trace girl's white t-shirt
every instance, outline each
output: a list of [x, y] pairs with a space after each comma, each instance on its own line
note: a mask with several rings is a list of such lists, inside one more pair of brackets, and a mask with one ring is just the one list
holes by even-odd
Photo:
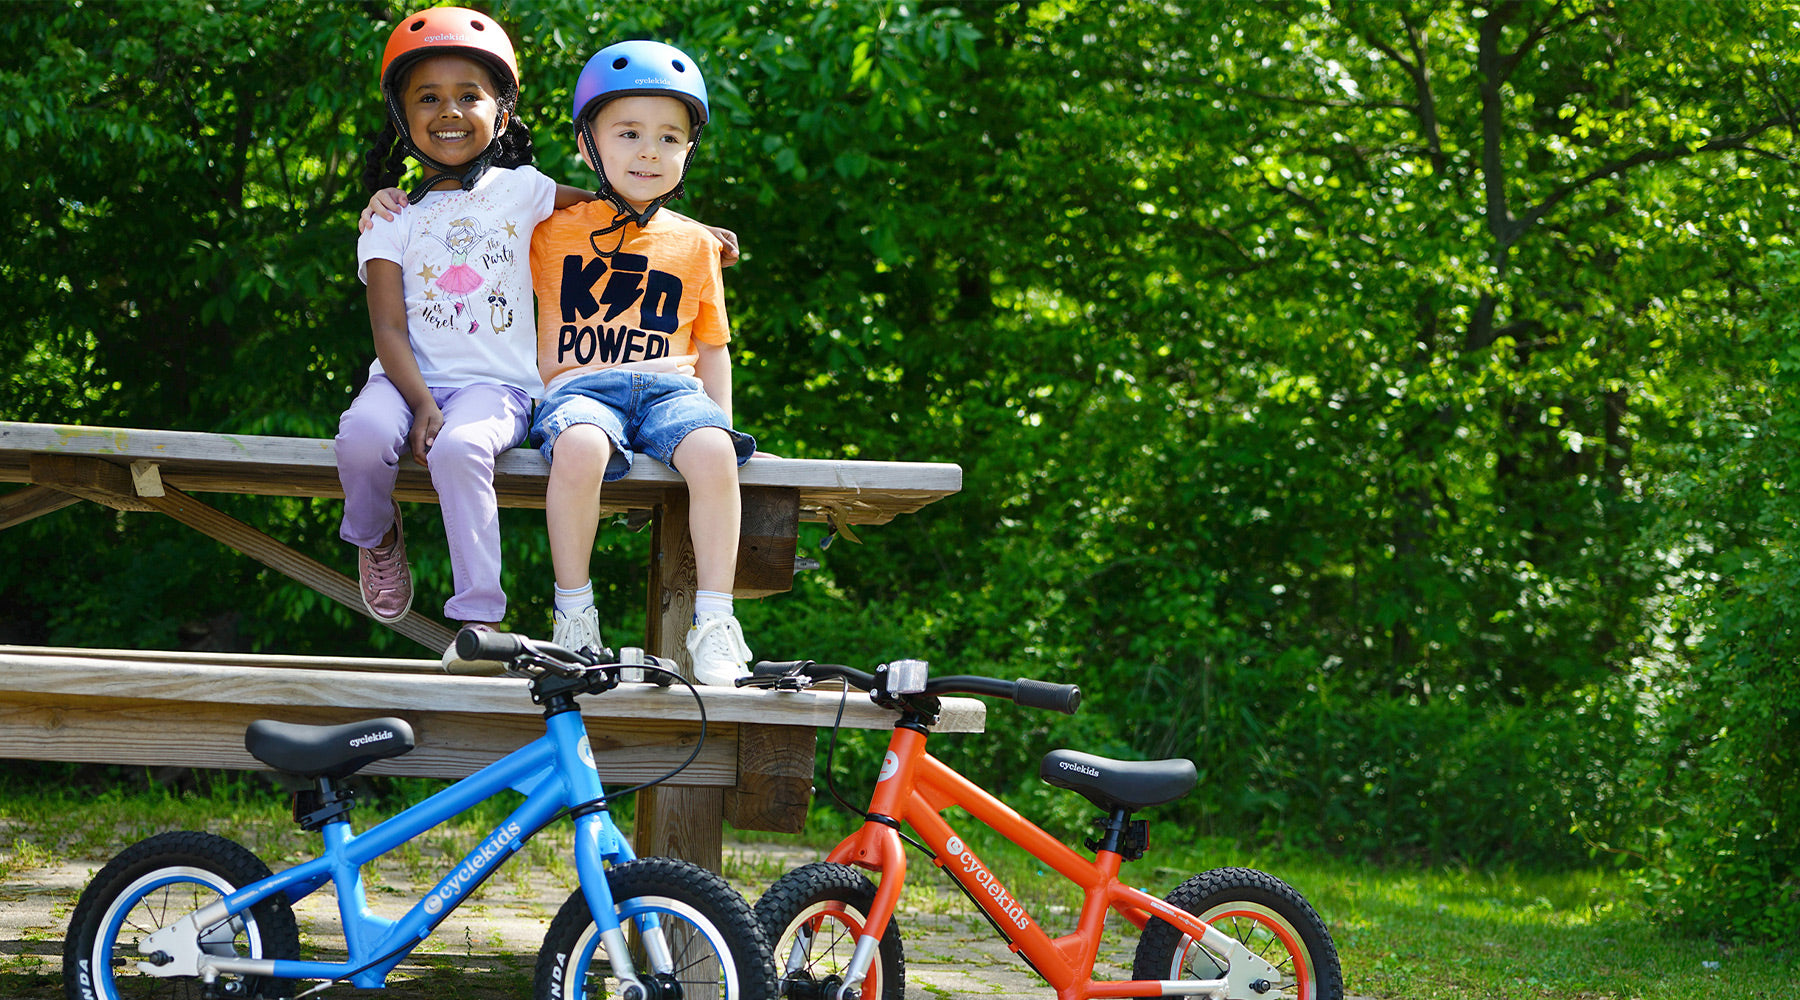
[[[532, 166], [488, 169], [471, 190], [433, 190], [389, 221], [377, 216], [371, 229], [358, 238], [358, 277], [366, 284], [369, 259], [391, 260], [401, 265], [410, 345], [428, 387], [457, 388], [480, 382], [510, 384], [540, 399], [544, 388], [536, 366], [537, 348], [529, 249], [533, 229], [554, 211], [556, 184]], [[384, 372], [378, 358], [370, 367], [371, 375]]]

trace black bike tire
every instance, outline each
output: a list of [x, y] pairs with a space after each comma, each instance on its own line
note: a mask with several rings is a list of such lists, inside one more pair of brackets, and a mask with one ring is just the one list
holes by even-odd
[[[756, 919], [773, 952], [779, 995], [789, 997], [793, 985], [787, 965], [800, 924], [817, 918], [830, 919], [837, 930], [824, 943], [826, 955], [835, 962], [847, 963], [873, 903], [876, 887], [861, 871], [846, 865], [818, 861], [790, 871], [771, 886], [755, 905]], [[905, 992], [905, 957], [897, 919], [890, 919], [878, 945], [874, 972], [879, 982], [863, 994], [871, 1000], [903, 1000]], [[803, 974], [816, 983], [819, 967], [810, 962]], [[831, 972], [841, 971], [841, 965], [832, 965]]]
[[[213, 874], [234, 890], [270, 876], [269, 868], [249, 850], [226, 838], [204, 832], [180, 831], [156, 835], [130, 846], [111, 860], [86, 886], [72, 914], [64, 946], [63, 964], [65, 995], [71, 1000], [108, 1000], [119, 993], [108, 968], [104, 988], [95, 975], [98, 948], [107, 943], [100, 940], [121, 901], [134, 909], [153, 891], [142, 889], [141, 882], [157, 873], [189, 868]], [[244, 951], [268, 959], [295, 959], [299, 958], [298, 927], [286, 895], [278, 893], [250, 908]], [[284, 998], [292, 995], [293, 981], [250, 977], [243, 981], [245, 997]], [[170, 920], [180, 919], [196, 907], [183, 905], [164, 914]], [[165, 990], [171, 983], [185, 981], [145, 977], [143, 982]], [[191, 878], [184, 883], [202, 885], [217, 894], [220, 887]], [[139, 958], [130, 942], [126, 943], [128, 962]], [[135, 899], [121, 898], [135, 892]]]
[[[638, 859], [609, 869], [607, 878], [616, 906], [631, 901], [651, 904], [665, 915], [691, 921], [690, 914], [665, 908], [671, 904], [686, 908], [713, 926], [709, 935], [726, 943], [724, 956], [735, 970], [739, 988], [728, 1000], [773, 1000], [774, 975], [768, 952], [751, 910], [740, 894], [719, 876], [685, 861], [659, 857]], [[572, 959], [596, 929], [585, 895], [578, 889], [567, 898], [548, 929], [536, 963], [533, 995], [536, 1000], [567, 1000], [584, 995], [568, 991], [568, 984], [585, 981], [587, 969], [572, 969]], [[647, 970], [640, 964], [637, 969], [641, 975]]]
[[[1199, 874], [1186, 880], [1165, 898], [1170, 905], [1210, 920], [1210, 915], [1229, 909], [1253, 909], [1258, 916], [1249, 920], [1267, 932], [1270, 928], [1257, 920], [1278, 921], [1282, 930], [1299, 942], [1304, 955], [1297, 956], [1271, 931], [1270, 942], [1285, 953], [1283, 960], [1261, 955], [1291, 976], [1290, 968], [1304, 964], [1311, 974], [1296, 992], [1278, 994], [1303, 1000], [1342, 1000], [1343, 992], [1340, 963], [1336, 948], [1320, 916], [1298, 891], [1273, 875], [1247, 868], [1222, 868]], [[1187, 949], [1182, 947], [1187, 937], [1166, 921], [1153, 917], [1144, 928], [1134, 958], [1133, 979], [1156, 980], [1188, 978], [1181, 971]], [[1213, 921], [1214, 928], [1233, 935], [1239, 921]], [[1260, 954], [1267, 949], [1252, 948]], [[1203, 970], [1211, 979], [1211, 970]]]

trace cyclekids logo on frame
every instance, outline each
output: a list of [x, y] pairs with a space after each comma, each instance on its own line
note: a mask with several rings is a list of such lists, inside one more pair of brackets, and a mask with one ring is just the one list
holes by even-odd
[[1010, 895], [998, 879], [979, 862], [958, 837], [952, 835], [946, 843], [946, 851], [953, 857], [964, 873], [970, 875], [995, 901], [1004, 915], [1019, 929], [1024, 929], [1028, 923], [1023, 908]]
[[446, 904], [452, 903], [476, 882], [480, 873], [510, 853], [508, 846], [518, 843], [522, 829], [517, 823], [509, 823], [499, 829], [485, 842], [472, 852], [459, 869], [446, 880], [422, 905], [426, 913], [434, 915], [443, 910]]

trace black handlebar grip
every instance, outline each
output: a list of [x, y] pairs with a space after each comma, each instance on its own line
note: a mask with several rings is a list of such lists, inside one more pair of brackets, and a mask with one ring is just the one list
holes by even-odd
[[470, 627], [460, 630], [456, 637], [456, 649], [458, 657], [465, 661], [494, 661], [509, 662], [524, 652], [524, 645], [519, 636], [509, 633], [491, 631], [487, 629]]
[[1081, 699], [1080, 689], [1075, 685], [1053, 683], [1021, 678], [1015, 682], [1015, 703], [1023, 707], [1051, 710], [1071, 715], [1078, 710]]
[[752, 676], [761, 677], [782, 676], [793, 672], [797, 669], [810, 665], [814, 662], [810, 660], [798, 660], [796, 661], [759, 661], [751, 666]]

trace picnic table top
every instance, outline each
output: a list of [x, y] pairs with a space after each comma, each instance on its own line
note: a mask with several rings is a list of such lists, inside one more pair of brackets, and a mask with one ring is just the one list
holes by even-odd
[[[222, 492], [254, 495], [341, 498], [333, 440], [327, 439], [0, 421], [0, 482], [31, 483], [30, 460], [32, 455], [59, 455], [101, 459], [127, 467], [140, 462], [154, 464], [163, 482], [185, 492]], [[797, 489], [802, 519], [847, 524], [882, 524], [961, 490], [963, 472], [957, 464], [826, 459], [756, 458], [739, 469], [741, 487]], [[494, 481], [501, 507], [543, 508], [548, 465], [534, 449], [516, 448], [498, 457]], [[640, 461], [625, 478], [604, 487], [601, 509], [614, 512], [653, 508], [673, 489], [686, 489], [681, 475], [657, 461]], [[403, 501], [436, 502], [426, 469], [404, 460], [394, 496]]]
[[[366, 710], [371, 714], [403, 710], [506, 715], [539, 715], [542, 709], [531, 702], [525, 681], [519, 678], [445, 675], [436, 660], [159, 651], [0, 645], [0, 690], [79, 698], [126, 698], [146, 701], [240, 705], [248, 713], [295, 706]], [[802, 692], [700, 687], [706, 720], [722, 723], [831, 727], [840, 714], [844, 727], [881, 730], [893, 726], [897, 713], [872, 704], [866, 694], [832, 684]], [[627, 683], [600, 696], [582, 700], [583, 716], [697, 722], [701, 710], [685, 687]], [[938, 732], [977, 732], [984, 726], [986, 705], [975, 698], [944, 698]]]

